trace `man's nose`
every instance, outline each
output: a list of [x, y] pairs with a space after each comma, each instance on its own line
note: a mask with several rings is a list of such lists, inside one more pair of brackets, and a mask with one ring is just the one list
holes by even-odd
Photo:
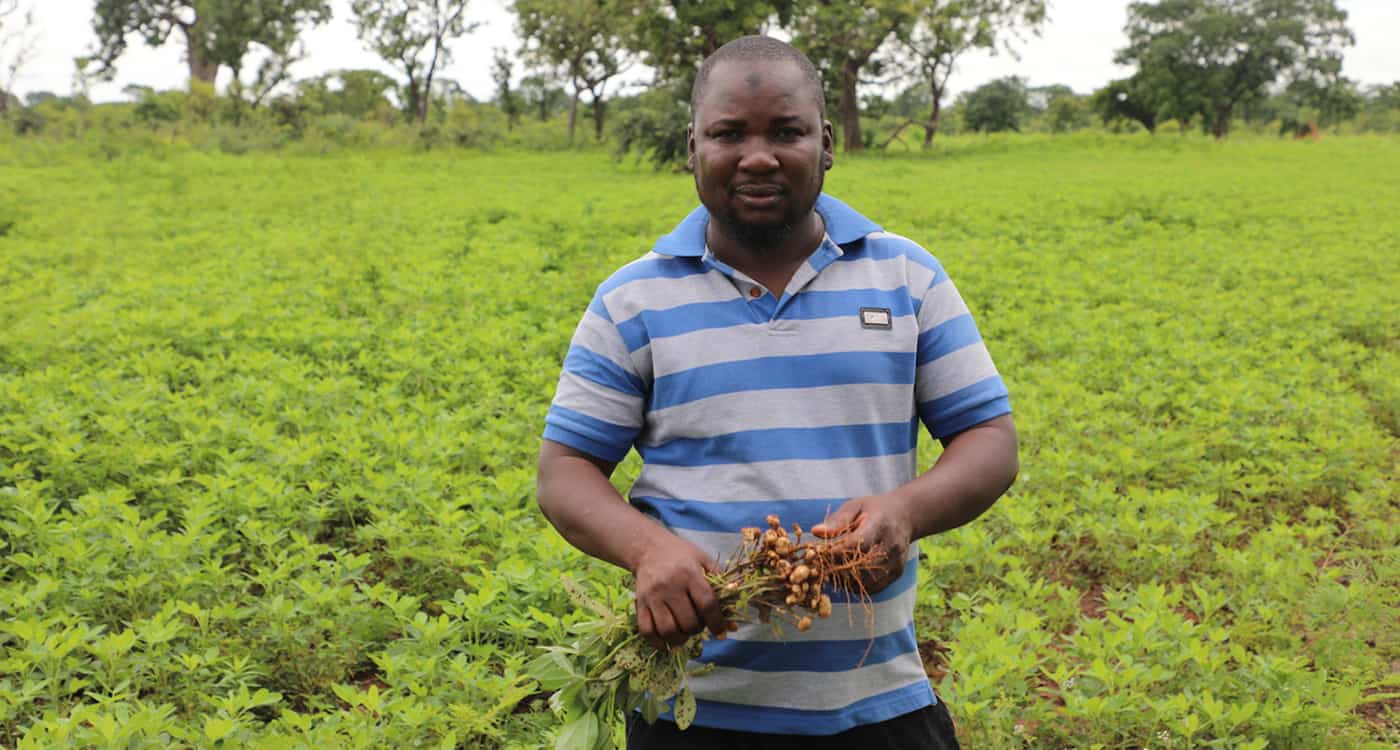
[[745, 143], [738, 166], [741, 171], [761, 173], [775, 171], [779, 166], [779, 162], [770, 143], [764, 138], [748, 138]]

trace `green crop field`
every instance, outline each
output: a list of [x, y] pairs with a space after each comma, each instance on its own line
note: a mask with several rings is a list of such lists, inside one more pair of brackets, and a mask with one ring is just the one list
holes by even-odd
[[[559, 584], [562, 574], [618, 588], [622, 577], [563, 543], [534, 507], [533, 482], [538, 437], [569, 337], [595, 286], [617, 266], [642, 253], [695, 203], [690, 179], [592, 153], [354, 152], [223, 155], [169, 145], [136, 152], [35, 140], [0, 144], [0, 747], [517, 748], [551, 746], [557, 723], [523, 665], [584, 617]], [[1022, 443], [1020, 480], [984, 518], [927, 541], [917, 610], [927, 668], [969, 748], [1392, 748], [1400, 735], [1400, 140], [1362, 137], [1309, 141], [1083, 136], [951, 140], [933, 156], [838, 158], [827, 191], [932, 250], [958, 283], [1009, 386]], [[615, 479], [624, 488], [637, 469], [634, 455]]]

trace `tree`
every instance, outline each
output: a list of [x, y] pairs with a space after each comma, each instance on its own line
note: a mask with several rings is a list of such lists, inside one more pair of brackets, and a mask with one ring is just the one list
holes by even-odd
[[858, 90], [862, 71], [873, 67], [878, 70], [877, 55], [900, 27], [908, 23], [913, 14], [913, 4], [905, 0], [818, 0], [804, 4], [796, 11], [794, 43], [835, 79], [837, 87], [837, 114], [841, 125], [843, 149], [848, 152], [862, 150], [865, 146], [861, 130]]
[[1363, 99], [1354, 82], [1339, 75], [1319, 78], [1307, 77], [1294, 80], [1285, 87], [1281, 97], [1288, 110], [1287, 114], [1280, 117], [1281, 132], [1301, 133], [1310, 130], [1312, 126], [1323, 127], [1333, 126], [1355, 117], [1361, 110]]
[[588, 92], [592, 106], [596, 139], [602, 139], [605, 114], [604, 96], [608, 82], [629, 66], [626, 46], [635, 3], [631, 0], [517, 0], [513, 3], [519, 37], [526, 43], [525, 55], [540, 68], [559, 71], [560, 77], [570, 83], [571, 103], [569, 123], [569, 140], [573, 142], [580, 98], [583, 92]]
[[1142, 90], [1155, 100], [1157, 111], [1167, 109], [1180, 121], [1199, 114], [1203, 127], [1218, 139], [1227, 135], [1236, 106], [1263, 97], [1268, 87], [1281, 78], [1290, 80], [1340, 70], [1341, 49], [1355, 41], [1345, 22], [1347, 15], [1333, 0], [1162, 0], [1156, 3], [1136, 2], [1129, 4], [1128, 45], [1116, 53], [1115, 62], [1134, 66], [1154, 84]]
[[12, 105], [17, 101], [13, 92], [14, 84], [20, 73], [35, 57], [37, 41], [33, 7], [28, 7], [20, 14], [19, 0], [0, 0], [0, 119], [7, 119]]
[[404, 91], [404, 103], [407, 110], [421, 124], [426, 123], [436, 73], [449, 63], [451, 58], [447, 42], [473, 31], [479, 24], [466, 22], [465, 13], [469, 0], [352, 0], [351, 7], [356, 18], [357, 34], [380, 57], [403, 72], [408, 81]]
[[686, 124], [690, 122], [689, 97], [701, 62], [729, 41], [740, 36], [764, 33], [776, 25], [788, 24], [794, 0], [635, 0], [635, 7], [628, 47], [656, 72], [653, 87], [639, 98], [638, 106], [624, 114], [618, 128], [620, 154], [632, 151], [649, 155], [657, 166], [684, 164], [686, 152]]
[[1389, 84], [1374, 84], [1367, 86], [1363, 94], [1362, 108], [1359, 113], [1358, 126], [1362, 131], [1381, 132], [1400, 132], [1400, 80]]
[[1087, 127], [1091, 124], [1092, 111], [1086, 97], [1082, 97], [1071, 91], [1057, 91], [1049, 95], [1048, 101], [1043, 108], [1041, 115], [1045, 128], [1054, 133], [1072, 132]]
[[1151, 92], [1138, 75], [1129, 78], [1112, 81], [1103, 88], [1095, 92], [1090, 99], [1090, 105], [1105, 125], [1129, 121], [1137, 122], [1150, 133], [1154, 134], [1162, 113], [1160, 99]]
[[[254, 79], [248, 82], [243, 81], [241, 66], [234, 67], [232, 80], [228, 93], [238, 102], [246, 101], [254, 108], [258, 107], [271, 93], [275, 88], [291, 79], [291, 66], [305, 57], [304, 48], [293, 40], [276, 48], [269, 49], [268, 53], [259, 66]], [[241, 108], [234, 111], [241, 112]]]
[[35, 107], [45, 102], [61, 100], [59, 95], [49, 91], [32, 91], [23, 98], [27, 107]]
[[775, 25], [782, 26], [790, 23], [795, 0], [634, 0], [635, 4], [629, 49], [641, 55], [642, 61], [656, 72], [657, 82], [683, 82], [688, 100], [689, 87], [701, 62], [729, 41], [741, 36], [765, 33]]
[[964, 95], [962, 101], [965, 111], [965, 123], [968, 128], [980, 132], [1020, 131], [1021, 120], [1031, 111], [1025, 81], [1017, 77], [1007, 77], [987, 83]]
[[506, 115], [508, 129], [512, 129], [519, 119], [521, 112], [520, 95], [510, 87], [510, 81], [513, 71], [513, 63], [506, 49], [502, 47], [496, 47], [494, 53], [492, 72], [493, 81], [496, 86], [496, 96], [497, 104]]
[[1400, 80], [1387, 84], [1373, 84], [1368, 86], [1363, 96], [1367, 106], [1385, 110], [1400, 110]]
[[114, 73], [115, 60], [125, 51], [128, 35], [137, 34], [150, 46], [161, 46], [177, 28], [185, 38], [190, 80], [198, 80], [212, 85], [221, 66], [240, 72], [243, 60], [254, 44], [261, 45], [275, 55], [290, 49], [303, 27], [323, 23], [330, 18], [329, 0], [97, 0], [94, 13], [94, 29], [98, 38], [98, 48], [91, 58], [98, 64], [96, 75], [109, 79]]
[[897, 31], [901, 56], [909, 58], [916, 76], [927, 89], [931, 106], [924, 124], [924, 149], [929, 148], [938, 130], [948, 82], [959, 57], [970, 50], [985, 49], [995, 51], [1000, 43], [1007, 51], [1011, 50], [1007, 37], [1017, 38], [1024, 32], [1037, 33], [1046, 20], [1046, 0], [938, 0], [919, 4], [913, 23], [902, 26]]
[[544, 123], [553, 114], [561, 110], [568, 98], [566, 93], [552, 82], [547, 76], [535, 74], [524, 76], [517, 89], [526, 109], [537, 114], [539, 121]]

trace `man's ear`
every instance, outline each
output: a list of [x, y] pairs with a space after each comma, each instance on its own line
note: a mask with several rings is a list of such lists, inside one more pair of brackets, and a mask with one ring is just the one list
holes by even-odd
[[823, 150], [822, 163], [824, 170], [830, 170], [834, 164], [834, 131], [831, 121], [827, 120], [823, 120], [822, 131], [822, 146]]
[[693, 172], [695, 167], [695, 143], [694, 128], [693, 123], [687, 125], [687, 169]]

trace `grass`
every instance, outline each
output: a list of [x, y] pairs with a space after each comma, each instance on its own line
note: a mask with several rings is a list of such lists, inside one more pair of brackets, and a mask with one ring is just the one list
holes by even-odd
[[[220, 154], [170, 146], [135, 152], [22, 140], [0, 147], [0, 747], [535, 746], [549, 743], [554, 721], [522, 668], [539, 644], [558, 642], [580, 617], [555, 581], [568, 570], [618, 585], [618, 576], [563, 544], [533, 507], [533, 454], [567, 340], [595, 285], [672, 226], [695, 201], [690, 179], [596, 154], [344, 151], [324, 155]], [[1023, 445], [1020, 481], [981, 521], [926, 542], [917, 616], [928, 668], [968, 747], [1381, 748], [1400, 742], [1398, 453], [1400, 345], [1400, 140], [1357, 137], [1311, 141], [1085, 136], [950, 139], [931, 155], [839, 158], [826, 188], [885, 226], [930, 248], [957, 281], [1010, 388]], [[620, 487], [636, 474], [635, 455], [618, 474]]]

